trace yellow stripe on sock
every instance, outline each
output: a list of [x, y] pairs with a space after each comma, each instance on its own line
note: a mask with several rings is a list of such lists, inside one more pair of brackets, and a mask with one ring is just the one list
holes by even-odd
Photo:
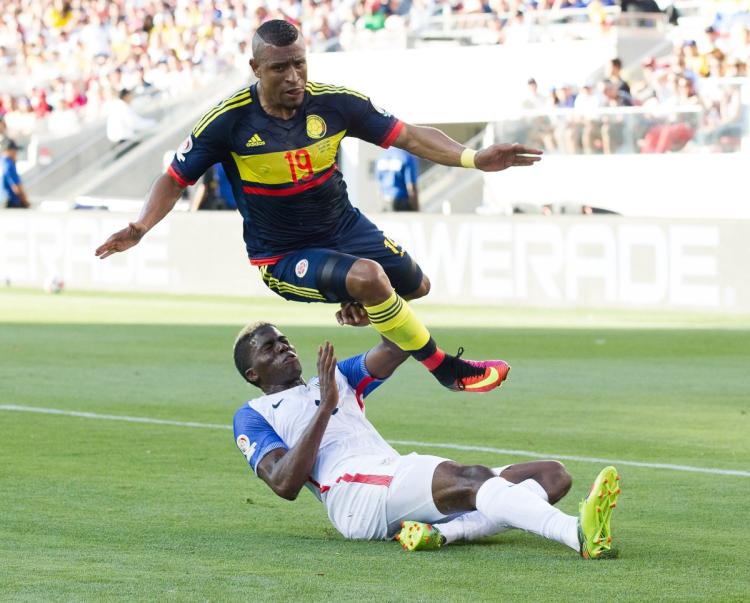
[[400, 299], [396, 299], [398, 300], [390, 307], [382, 312], [369, 314], [370, 321], [376, 323], [384, 323], [393, 318], [402, 310], [403, 304]]
[[408, 304], [394, 292], [386, 301], [376, 305], [365, 307], [373, 327], [384, 337], [388, 339], [406, 351], [412, 351], [420, 349], [429, 342], [430, 335], [427, 329], [414, 313]]

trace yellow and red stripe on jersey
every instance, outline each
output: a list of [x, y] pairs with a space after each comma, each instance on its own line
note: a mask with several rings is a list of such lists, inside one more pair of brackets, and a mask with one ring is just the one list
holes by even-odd
[[305, 147], [283, 151], [242, 155], [232, 152], [232, 157], [237, 167], [241, 179], [245, 182], [267, 186], [286, 184], [303, 185], [315, 180], [314, 176], [334, 166], [339, 144], [346, 133], [345, 129], [335, 135], [325, 138]]

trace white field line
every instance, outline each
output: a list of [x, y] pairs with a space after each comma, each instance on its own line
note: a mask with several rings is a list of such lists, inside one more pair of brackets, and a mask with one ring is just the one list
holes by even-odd
[[[654, 469], [662, 469], [687, 472], [745, 477], [750, 477], [750, 471], [700, 467], [663, 463], [656, 463], [571, 455], [549, 454], [530, 451], [446, 443], [438, 443], [403, 440], [389, 440], [389, 444], [425, 448], [434, 448], [493, 453], [503, 455], [547, 459], [565, 460], [608, 465], [629, 466]], [[179, 421], [121, 415], [115, 415], [16, 405], [4, 404], [0, 406], [0, 411], [14, 411], [66, 416], [90, 419], [120, 421], [125, 422], [195, 428], [231, 430], [231, 425]]]

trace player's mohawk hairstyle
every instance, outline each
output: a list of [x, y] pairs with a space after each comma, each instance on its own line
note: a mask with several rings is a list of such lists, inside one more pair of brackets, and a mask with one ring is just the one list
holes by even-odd
[[256, 31], [256, 35], [265, 43], [278, 47], [284, 47], [293, 44], [299, 36], [299, 32], [295, 26], [285, 20], [275, 19], [263, 23]]
[[[235, 365], [243, 379], [247, 380], [245, 374], [247, 369], [251, 367], [250, 360], [250, 351], [255, 334], [260, 330], [264, 328], [274, 326], [267, 322], [260, 321], [245, 326], [239, 333], [235, 341], [233, 352]], [[255, 383], [248, 381], [250, 383], [255, 385]]]

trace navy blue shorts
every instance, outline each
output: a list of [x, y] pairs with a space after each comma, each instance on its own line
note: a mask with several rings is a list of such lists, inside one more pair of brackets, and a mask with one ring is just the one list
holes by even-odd
[[339, 237], [336, 243], [329, 248], [308, 248], [286, 254], [274, 265], [260, 266], [261, 275], [265, 284], [273, 291], [288, 300], [310, 302], [341, 302], [354, 301], [347, 291], [345, 282], [348, 271], [357, 259], [368, 259], [378, 262], [383, 268], [396, 292], [402, 296], [409, 295], [420, 287], [423, 276], [422, 270], [402, 247], [387, 237], [368, 219], [360, 215], [353, 227]]

